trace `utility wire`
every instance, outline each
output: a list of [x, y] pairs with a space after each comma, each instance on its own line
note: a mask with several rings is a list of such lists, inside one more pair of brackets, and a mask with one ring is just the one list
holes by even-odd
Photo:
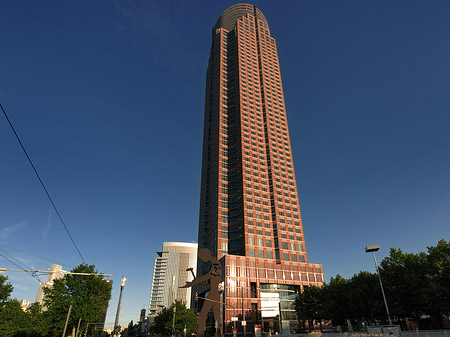
[[0, 252], [0, 256], [1, 256], [22, 270], [26, 272], [38, 281], [41, 282], [41, 280], [35, 275], [32, 274], [34, 273], [31, 273], [24, 269], [24, 268], [17, 264], [13, 261], [12, 261], [8, 258], [2, 254]]
[[83, 257], [74, 240], [61, 216], [57, 208], [45, 186], [32, 161], [13, 126], [6, 112], [1, 103], [0, 102], [0, 106], [14, 134], [27, 158], [37, 177], [39, 181], [54, 209], [66, 231], [83, 262], [84, 263], [86, 262], [85, 261]]
[[[0, 244], [0, 247], [3, 247], [9, 249], [25, 254], [42, 259], [50, 262], [65, 266], [69, 267], [73, 270], [73, 266], [69, 265], [56, 261], [49, 259], [33, 254], [29, 252], [23, 251], [15, 248]], [[31, 267], [30, 269], [32, 269]]]
[[[35, 269], [28, 266], [18, 259], [4, 250], [2, 249], [0, 249], [0, 251], [7, 255], [18, 263], [16, 266], [18, 266], [18, 264], [22, 264], [20, 265], [25, 266], [23, 267], [19, 267], [23, 270], [26, 270], [24, 269], [24, 267], [26, 268], [29, 270]], [[41, 282], [41, 280], [36, 276], [39, 281]], [[2, 256], [6, 258], [3, 254]], [[11, 260], [7, 260], [10, 261], [11, 263]]]

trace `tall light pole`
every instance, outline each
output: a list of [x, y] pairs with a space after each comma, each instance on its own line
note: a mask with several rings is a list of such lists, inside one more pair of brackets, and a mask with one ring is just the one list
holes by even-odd
[[244, 306], [244, 297], [243, 290], [244, 292], [244, 287], [241, 286], [242, 308], [242, 323], [244, 332], [243, 333], [244, 335], [242, 336], [246, 337], [246, 320]]
[[375, 252], [379, 250], [380, 246], [381, 245], [369, 245], [371, 246], [366, 246], [365, 251], [367, 253], [372, 252], [374, 261], [375, 263], [376, 269], [378, 276], [383, 297], [386, 310], [388, 318], [389, 324], [390, 325], [392, 325], [392, 321], [390, 315], [386, 298], [382, 283], [380, 274], [378, 266], [375, 255]]
[[114, 327], [115, 330], [118, 326], [119, 322], [119, 316], [121, 307], [121, 303], [122, 295], [126, 280], [126, 278], [127, 277], [123, 276], [121, 282], [121, 287], [119, 299], [116, 315]]
[[67, 316], [64, 329], [62, 337], [65, 337], [65, 334], [66, 332], [69, 319], [72, 307], [72, 303], [71, 305], [70, 303]]
[[172, 337], [176, 336], [175, 335], [175, 324], [176, 308], [176, 304], [173, 308], [173, 315], [172, 330]]

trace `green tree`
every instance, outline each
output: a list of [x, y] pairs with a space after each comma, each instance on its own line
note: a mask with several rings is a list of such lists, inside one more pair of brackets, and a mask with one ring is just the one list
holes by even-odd
[[324, 288], [314, 286], [304, 287], [303, 293], [302, 291], [296, 301], [296, 308], [298, 315], [300, 323], [304, 328], [305, 324], [305, 321], [309, 321], [309, 329], [312, 330], [314, 321], [318, 321], [322, 330], [322, 323], [321, 323], [324, 318], [324, 308], [323, 304], [324, 294]]
[[183, 334], [185, 326], [188, 334], [196, 332], [197, 328], [197, 317], [194, 311], [186, 308], [186, 305], [182, 302], [177, 300], [168, 308], [164, 308], [159, 315], [155, 317], [155, 321], [150, 328], [151, 332], [165, 336], [172, 336], [172, 327], [174, 307], [176, 307], [175, 320], [175, 330], [177, 334]]
[[301, 292], [295, 302], [296, 311], [298, 319], [300, 325], [303, 330], [306, 330], [306, 323], [308, 320], [308, 315], [307, 310], [306, 299], [304, 293], [305, 292]]
[[426, 257], [427, 267], [427, 277], [428, 287], [425, 292], [425, 296], [429, 299], [429, 305], [427, 313], [439, 322], [441, 321], [442, 317], [450, 315], [450, 242], [441, 239], [435, 247], [427, 247], [428, 253]]
[[32, 332], [32, 324], [29, 318], [29, 314], [23, 311], [19, 302], [15, 299], [9, 299], [14, 288], [12, 284], [8, 282], [8, 277], [0, 275], [0, 336], [4, 337], [13, 336], [19, 337], [26, 336]]
[[[422, 252], [417, 254], [409, 253], [404, 253], [399, 249], [391, 248], [390, 255], [382, 260], [380, 264], [381, 268], [380, 272], [388, 304], [392, 317], [399, 319], [411, 318], [417, 321], [426, 311], [428, 300], [424, 290], [428, 288], [427, 273], [428, 268], [426, 254]], [[383, 314], [383, 319], [387, 316]]]
[[365, 321], [372, 322], [384, 316], [384, 308], [381, 290], [377, 274], [371, 273], [366, 271], [362, 271], [356, 274], [349, 280], [347, 288], [348, 294], [348, 318], [355, 322]]
[[6, 302], [9, 298], [14, 288], [10, 282], [6, 282], [8, 281], [8, 277], [1, 275], [0, 276], [0, 302]]
[[46, 336], [48, 331], [47, 326], [44, 321], [43, 316], [42, 306], [39, 303], [35, 302], [34, 304], [33, 302], [26, 312], [29, 314], [29, 318], [32, 324], [32, 336]]
[[[403, 252], [399, 249], [391, 248], [389, 256], [383, 259], [380, 264], [380, 272], [391, 316], [399, 320], [408, 319], [413, 319], [418, 323], [419, 318], [425, 314], [432, 317], [436, 328], [441, 328], [442, 318], [450, 315], [450, 243], [441, 239], [436, 246], [427, 247], [428, 253], [422, 252], [416, 254]], [[304, 327], [304, 320], [331, 320], [334, 326], [341, 325], [345, 330], [347, 318], [354, 322], [382, 320], [387, 321], [387, 316], [377, 274], [364, 271], [354, 275], [351, 279], [345, 279], [338, 274], [335, 278], [331, 278], [330, 282], [321, 288], [307, 286], [296, 302], [296, 308], [300, 323]]]
[[[72, 305], [71, 313], [68, 324], [68, 331], [77, 326], [78, 320], [80, 317], [82, 326], [87, 326], [87, 323], [97, 323], [103, 320], [104, 311], [107, 307], [111, 296], [111, 288], [103, 278], [103, 276], [85, 275], [72, 275], [68, 274], [61, 279], [54, 280], [52, 288], [44, 288], [44, 305], [47, 309], [42, 316], [48, 329], [45, 333], [51, 336], [59, 336], [63, 331], [68, 310], [70, 305]], [[75, 273], [87, 273], [98, 274], [94, 265], [81, 264], [71, 271]], [[91, 325], [89, 329], [95, 330], [95, 325]]]
[[339, 326], [346, 327], [346, 319], [350, 318], [349, 315], [350, 298], [349, 297], [349, 281], [338, 274], [335, 278], [331, 278], [329, 283], [324, 286], [324, 314], [325, 318], [331, 320], [334, 326]]
[[23, 311], [19, 302], [15, 299], [0, 303], [0, 336], [5, 337], [13, 336], [16, 337], [29, 336], [33, 330], [33, 326], [30, 317], [29, 313]]

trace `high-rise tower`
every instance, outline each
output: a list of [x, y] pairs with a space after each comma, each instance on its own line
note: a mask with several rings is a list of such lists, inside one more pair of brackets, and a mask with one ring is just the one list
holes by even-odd
[[164, 242], [161, 251], [157, 252], [158, 256], [155, 260], [150, 300], [148, 311], [150, 315], [154, 315], [161, 311], [162, 308], [169, 308], [171, 304], [177, 300], [185, 302], [188, 308], [190, 308], [191, 288], [181, 288], [187, 282], [192, 280], [192, 275], [190, 271], [186, 270], [187, 266], [195, 269], [197, 265], [197, 243], [171, 242]]
[[[198, 236], [199, 248], [207, 248], [223, 262], [225, 274], [226, 325], [235, 315], [246, 321], [248, 331], [252, 331], [252, 324], [262, 324], [264, 330], [280, 331], [279, 320], [280, 308], [283, 333], [298, 322], [293, 307], [295, 294], [304, 286], [312, 284], [319, 285], [323, 283], [322, 265], [308, 263], [301, 218], [278, 59], [275, 39], [271, 36], [267, 20], [259, 9], [250, 4], [237, 4], [227, 9], [218, 20], [212, 31], [212, 44], [207, 74], [199, 231]], [[199, 261], [199, 274], [206, 267]]]

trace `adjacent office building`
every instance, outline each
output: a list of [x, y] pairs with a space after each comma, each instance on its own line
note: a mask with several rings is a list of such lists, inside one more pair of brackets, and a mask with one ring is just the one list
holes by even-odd
[[[40, 283], [37, 294], [35, 299], [35, 303], [39, 303], [41, 305], [45, 304], [44, 303], [44, 293], [43, 289], [49, 287], [47, 288], [51, 288], [53, 284], [53, 280], [63, 278], [65, 274], [64, 273], [62, 269], [62, 266], [56, 264], [52, 264], [49, 272], [48, 277], [46, 282], [40, 282]], [[46, 307], [44, 306], [43, 310], [46, 310]]]
[[[163, 243], [162, 251], [157, 252], [158, 256], [155, 260], [150, 301], [149, 306], [149, 315], [156, 315], [163, 307], [168, 308], [176, 300], [180, 300], [186, 303], [186, 307], [190, 308], [191, 298], [191, 288], [179, 288], [185, 285], [187, 281], [193, 281], [193, 274], [197, 267], [197, 243], [167, 242]], [[193, 272], [185, 269], [193, 268]]]
[[[247, 4], [238, 4], [229, 8], [221, 15], [212, 31], [212, 44], [207, 72], [199, 230], [198, 236], [199, 248], [208, 248], [223, 264], [225, 288], [224, 298], [226, 303], [224, 323], [229, 333], [232, 316], [247, 322], [247, 331], [253, 331], [253, 327], [261, 324], [263, 331], [290, 333], [298, 323], [294, 308], [294, 300], [304, 286], [322, 284], [324, 280], [322, 265], [309, 263], [307, 256], [288, 127], [276, 43], [270, 32], [268, 23], [262, 12], [255, 6]], [[207, 272], [208, 266], [199, 261], [198, 273]]]
[[26, 311], [31, 305], [31, 301], [23, 299], [21, 300], [19, 301], [21, 302], [19, 302], [22, 309], [22, 310]]
[[[48, 277], [46, 282], [40, 282], [39, 288], [36, 296], [35, 303], [38, 303], [43, 306], [43, 311], [47, 310], [47, 308], [44, 304], [44, 299], [45, 295], [44, 292], [44, 288], [52, 288], [54, 280], [62, 278], [68, 273], [62, 269], [62, 266], [56, 264], [52, 264], [49, 272]], [[107, 314], [108, 304], [103, 310], [103, 317], [102, 322], [98, 323], [98, 328], [104, 328], [105, 323]], [[110, 288], [112, 288], [113, 280], [103, 280], [107, 283]], [[21, 302], [22, 309], [25, 303]]]

